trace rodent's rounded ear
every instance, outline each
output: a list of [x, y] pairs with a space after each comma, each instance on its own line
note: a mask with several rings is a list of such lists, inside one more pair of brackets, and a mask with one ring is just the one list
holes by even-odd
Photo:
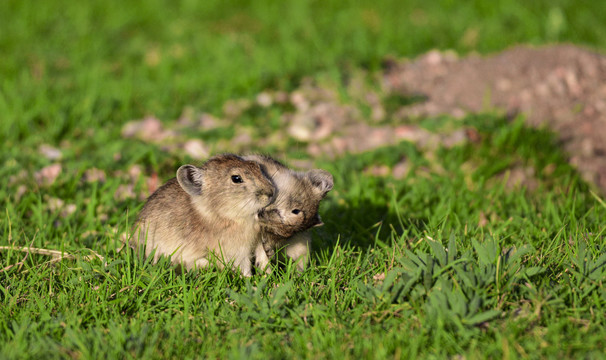
[[327, 171], [320, 169], [314, 169], [307, 172], [307, 175], [317, 192], [324, 196], [332, 189], [334, 184], [333, 181], [333, 176]]
[[199, 168], [188, 164], [180, 167], [177, 171], [176, 177], [179, 184], [189, 195], [193, 196], [197, 196], [202, 194], [203, 177], [202, 170]]

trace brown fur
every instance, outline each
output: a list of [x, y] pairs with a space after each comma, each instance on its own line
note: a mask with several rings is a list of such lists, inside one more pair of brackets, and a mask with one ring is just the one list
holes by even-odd
[[[208, 266], [211, 257], [216, 257], [221, 266], [227, 263], [232, 263], [234, 268], [238, 267], [245, 276], [251, 276], [251, 256], [258, 242], [259, 226], [257, 219], [258, 212], [272, 202], [275, 191], [273, 183], [262, 170], [258, 163], [245, 160], [235, 155], [226, 154], [212, 157], [199, 168], [191, 165], [183, 165], [177, 172], [177, 177], [170, 180], [150, 196], [140, 213], [136, 224], [139, 231], [135, 232], [136, 238], [131, 240], [131, 244], [136, 245], [146, 244], [145, 252], [147, 257], [155, 249], [155, 261], [161, 255], [172, 255], [173, 262], [182, 264], [188, 269]], [[242, 182], [234, 182], [233, 176], [239, 176]]]
[[261, 242], [255, 250], [256, 265], [260, 268], [266, 268], [270, 257], [272, 257], [277, 249], [284, 248], [284, 254], [297, 262], [298, 269], [303, 270], [306, 265], [311, 245], [311, 235], [306, 230], [314, 226], [321, 226], [322, 222], [318, 214], [319, 203], [333, 187], [333, 179], [331, 174], [323, 170], [316, 169], [305, 172], [295, 172], [271, 157], [260, 155], [249, 155], [242, 157], [248, 160], [254, 160], [261, 164], [267, 174], [272, 178], [277, 190], [275, 202], [259, 212], [259, 219], [261, 226]]

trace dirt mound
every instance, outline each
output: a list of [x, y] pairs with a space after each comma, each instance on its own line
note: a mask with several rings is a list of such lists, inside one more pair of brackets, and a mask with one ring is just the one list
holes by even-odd
[[396, 115], [401, 118], [447, 114], [458, 117], [467, 113], [498, 109], [511, 116], [522, 112], [530, 126], [546, 125], [557, 133], [565, 149], [570, 155], [570, 163], [577, 167], [586, 180], [595, 183], [606, 193], [606, 56], [571, 45], [560, 45], [538, 48], [520, 46], [489, 57], [471, 56], [459, 60], [453, 53], [432, 51], [412, 61], [387, 61], [384, 77], [386, 87], [390, 90], [409, 96], [417, 96], [427, 100], [400, 109]]

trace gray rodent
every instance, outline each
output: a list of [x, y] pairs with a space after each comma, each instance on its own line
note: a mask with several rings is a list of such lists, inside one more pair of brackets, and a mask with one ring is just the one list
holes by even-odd
[[259, 221], [261, 226], [260, 241], [255, 250], [255, 265], [259, 268], [270, 272], [270, 268], [267, 266], [276, 249], [283, 248], [284, 254], [295, 261], [298, 269], [302, 271], [306, 266], [311, 248], [311, 235], [307, 230], [312, 227], [319, 226], [323, 224], [318, 214], [319, 203], [333, 187], [333, 177], [329, 172], [319, 169], [315, 169], [304, 172], [293, 171], [280, 162], [268, 156], [262, 155], [245, 155], [244, 159], [259, 162], [275, 184], [277, 192], [275, 201], [259, 212]]
[[257, 162], [244, 159], [234, 154], [222, 154], [210, 158], [200, 167], [185, 164], [179, 168], [174, 179], [170, 180], [151, 195], [138, 216], [135, 235], [131, 242], [133, 246], [146, 244], [145, 251], [147, 257], [155, 250], [155, 261], [161, 255], [171, 255], [174, 263], [183, 265], [188, 269], [208, 266], [212, 256], [216, 257], [218, 265], [232, 264], [233, 268], [239, 268], [243, 275], [250, 276], [252, 272], [251, 259], [259, 240], [259, 231], [258, 212], [273, 201], [276, 191], [275, 186]]

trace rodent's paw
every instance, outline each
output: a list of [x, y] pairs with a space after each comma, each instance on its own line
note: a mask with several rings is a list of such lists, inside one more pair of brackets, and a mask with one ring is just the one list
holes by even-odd
[[305, 271], [306, 265], [306, 263], [303, 259], [299, 261], [298, 262], [296, 265], [297, 270], [299, 274], [303, 273]]
[[269, 275], [272, 273], [272, 267], [270, 266], [266, 266], [265, 271], [266, 274]]
[[252, 270], [249, 265], [248, 267], [244, 266], [244, 268], [240, 267], [240, 273], [245, 277], [252, 277]]
[[255, 267], [258, 269], [263, 271], [268, 275], [272, 273], [272, 268], [269, 262], [265, 261], [255, 261]]

